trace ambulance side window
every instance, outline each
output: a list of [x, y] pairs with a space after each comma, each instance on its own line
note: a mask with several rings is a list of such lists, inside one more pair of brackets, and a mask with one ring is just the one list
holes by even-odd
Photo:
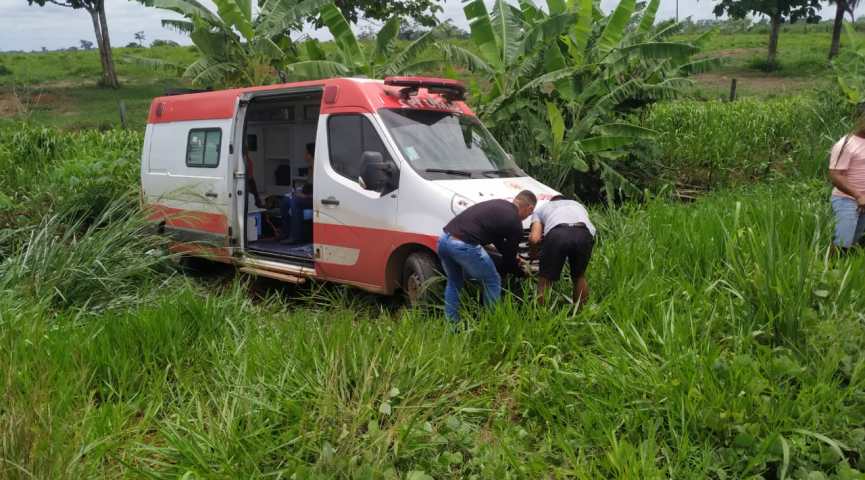
[[193, 129], [189, 131], [186, 155], [186, 165], [190, 167], [210, 168], [214, 168], [218, 166], [220, 153], [222, 129], [214, 128], [209, 129]]
[[361, 159], [363, 152], [368, 151], [380, 152], [387, 163], [393, 161], [375, 129], [367, 118], [358, 114], [332, 115], [328, 121], [328, 138], [331, 166], [339, 174], [353, 181], [357, 181], [361, 171]]

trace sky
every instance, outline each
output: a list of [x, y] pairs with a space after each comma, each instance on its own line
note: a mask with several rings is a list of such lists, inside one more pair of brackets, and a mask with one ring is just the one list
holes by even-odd
[[[28, 6], [27, 0], [0, 0], [0, 51], [19, 50], [39, 50], [44, 47], [50, 50], [79, 46], [82, 39], [95, 42], [92, 23], [89, 15], [83, 10], [73, 10], [49, 4], [44, 7]], [[106, 9], [112, 46], [123, 46], [133, 41], [135, 32], [144, 31], [147, 44], [155, 39], [172, 40], [182, 44], [190, 44], [188, 37], [163, 28], [160, 21], [165, 18], [180, 18], [180, 16], [167, 11], [145, 7], [136, 2], [128, 0], [106, 0]], [[714, 18], [711, 12], [714, 2], [710, 0], [678, 0], [680, 18], [691, 16], [695, 19]], [[467, 26], [462, 10], [462, 2], [458, 0], [443, 0], [443, 10], [438, 16], [440, 20], [449, 19], [456, 25], [465, 30]], [[675, 17], [676, 0], [662, 0], [657, 18], [664, 19]], [[330, 35], [325, 31], [316, 31], [307, 26], [303, 32], [323, 40], [329, 39]], [[618, 4], [619, 0], [602, 0], [602, 6], [607, 12]], [[825, 7], [821, 15], [825, 18], [834, 18], [834, 7]], [[865, 4], [856, 14], [865, 14]], [[201, 0], [205, 5], [213, 6], [208, 0]], [[534, 0], [538, 4], [544, 4], [544, 0]]]

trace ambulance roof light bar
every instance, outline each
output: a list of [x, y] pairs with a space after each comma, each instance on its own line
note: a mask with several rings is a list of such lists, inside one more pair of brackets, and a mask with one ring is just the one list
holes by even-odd
[[415, 95], [420, 88], [426, 88], [429, 93], [439, 94], [449, 101], [458, 101], [465, 100], [465, 94], [466, 90], [464, 84], [456, 80], [431, 77], [407, 76], [392, 76], [384, 78], [384, 84], [388, 86], [403, 87], [400, 91], [401, 96], [404, 98]]

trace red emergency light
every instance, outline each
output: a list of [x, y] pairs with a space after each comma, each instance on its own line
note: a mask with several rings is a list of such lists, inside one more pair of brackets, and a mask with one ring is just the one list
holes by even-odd
[[415, 95], [420, 88], [426, 88], [429, 93], [439, 94], [449, 101], [461, 100], [465, 100], [465, 94], [466, 90], [464, 84], [460, 81], [448, 79], [431, 77], [407, 76], [392, 76], [384, 78], [384, 84], [388, 86], [403, 87], [400, 91], [401, 95], [406, 98], [410, 96]]

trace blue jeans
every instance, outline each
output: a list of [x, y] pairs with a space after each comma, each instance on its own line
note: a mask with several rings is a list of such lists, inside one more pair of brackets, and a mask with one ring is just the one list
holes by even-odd
[[865, 230], [865, 214], [859, 212], [857, 202], [854, 200], [846, 197], [832, 196], [831, 201], [836, 220], [834, 238], [834, 245], [845, 248], [849, 248], [859, 241]]
[[282, 227], [282, 237], [291, 241], [302, 242], [309, 241], [306, 237], [306, 232], [304, 228], [304, 218], [303, 211], [312, 208], [312, 198], [308, 196], [291, 195], [282, 197], [280, 203], [280, 212]]
[[445, 293], [445, 315], [452, 322], [459, 322], [459, 296], [466, 277], [480, 281], [482, 285], [484, 304], [488, 306], [495, 304], [501, 297], [501, 279], [492, 259], [482, 246], [468, 244], [456, 239], [445, 233], [438, 239], [438, 254], [447, 278]]

